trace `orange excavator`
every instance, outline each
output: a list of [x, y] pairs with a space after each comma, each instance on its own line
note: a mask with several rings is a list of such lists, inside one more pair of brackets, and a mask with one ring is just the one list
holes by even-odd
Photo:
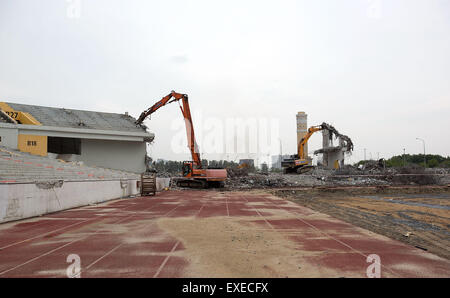
[[[188, 144], [191, 153], [192, 161], [183, 161], [182, 172], [183, 178], [176, 178], [177, 186], [184, 187], [198, 188], [217, 187], [223, 187], [227, 177], [227, 173], [226, 169], [212, 169], [203, 167], [195, 138], [193, 124], [187, 94], [183, 94], [173, 91], [142, 113], [136, 122], [137, 125], [141, 125], [145, 119], [161, 107], [172, 102], [178, 102], [185, 122]], [[179, 102], [181, 99], [182, 105]]]

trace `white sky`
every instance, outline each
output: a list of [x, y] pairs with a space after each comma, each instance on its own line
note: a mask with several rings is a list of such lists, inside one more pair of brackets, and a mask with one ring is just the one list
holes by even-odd
[[[122, 113], [127, 111], [135, 117], [172, 90], [188, 94], [194, 115], [202, 115], [203, 122], [208, 116], [224, 120], [247, 117], [277, 119], [284, 153], [296, 153], [296, 129], [295, 114], [299, 111], [307, 111], [309, 126], [327, 122], [352, 138], [356, 147], [350, 162], [363, 158], [363, 150], [367, 147], [367, 158], [386, 157], [403, 153], [422, 153], [422, 144], [415, 137], [425, 138], [427, 153], [449, 155], [450, 139], [447, 134], [450, 124], [450, 0], [424, 0], [258, 1], [186, 1], [51, 0], [43, 1], [17, 0], [0, 0], [0, 100], [39, 105]], [[158, 110], [146, 123], [156, 137], [148, 152], [154, 158], [187, 160], [189, 154], [175, 153], [171, 144], [182, 117], [176, 103]], [[319, 134], [312, 137], [309, 146], [310, 152], [320, 147], [322, 138]], [[194, 118], [195, 130], [202, 130], [205, 124]], [[224, 156], [205, 153], [204, 158], [219, 158]]]

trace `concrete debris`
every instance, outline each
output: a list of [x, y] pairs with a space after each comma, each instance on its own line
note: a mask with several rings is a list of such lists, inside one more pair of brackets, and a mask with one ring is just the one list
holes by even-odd
[[[339, 139], [343, 142], [345, 149], [346, 152], [350, 152], [353, 151], [353, 143], [351, 139], [347, 136], [342, 134], [333, 126], [327, 123], [323, 122], [321, 125], [324, 130], [328, 131], [328, 136], [330, 140], [330, 142], [333, 138], [333, 136], [338, 139]], [[320, 153], [324, 153], [322, 151], [327, 149], [325, 148], [314, 151], [314, 154]]]
[[[226, 181], [224, 190], [259, 189], [294, 187], [342, 186], [376, 186], [385, 187], [393, 185], [446, 185], [450, 183], [450, 169], [427, 169], [410, 167], [400, 168], [384, 168], [384, 164], [378, 161], [367, 161], [365, 165], [355, 166], [347, 165], [337, 170], [324, 167], [315, 167], [310, 171], [303, 174], [285, 174], [274, 172], [263, 173], [261, 172], [252, 172], [245, 168], [227, 168], [228, 176]], [[162, 178], [177, 177], [181, 177], [181, 173], [172, 173], [161, 171], [157, 171], [157, 177]], [[175, 181], [173, 178], [170, 183], [170, 189], [180, 189], [175, 185]]]
[[57, 188], [61, 188], [64, 183], [64, 181], [62, 180], [58, 180], [54, 181], [38, 182], [35, 183], [35, 185], [40, 189], [48, 189]]
[[353, 143], [351, 139], [347, 136], [339, 133], [333, 126], [324, 122], [321, 125], [323, 128], [329, 131], [329, 136], [330, 140], [332, 140], [334, 134], [334, 137], [340, 139], [344, 141], [345, 145], [346, 151], [349, 152], [353, 151]]
[[227, 174], [229, 178], [240, 177], [248, 176], [249, 172], [249, 171], [247, 167], [244, 167], [240, 168], [228, 168], [227, 170]]
[[[331, 125], [324, 122], [320, 126], [322, 129], [322, 148], [314, 151], [314, 155], [322, 154], [322, 159], [320, 163], [323, 166], [329, 169], [335, 169], [342, 168], [344, 165], [345, 154], [350, 154], [353, 150], [353, 143], [351, 139], [347, 136], [340, 133]], [[335, 138], [339, 144], [333, 145], [333, 139]]]
[[238, 177], [228, 178], [226, 182], [226, 187], [230, 189], [243, 189], [264, 188], [271, 188], [276, 187], [289, 186], [289, 183], [284, 179], [283, 175], [279, 174], [270, 174], [270, 175], [250, 173], [248, 176], [244, 176]]
[[304, 174], [283, 174], [271, 172], [267, 174], [255, 173], [249, 173], [245, 176], [232, 176], [227, 179], [226, 184], [226, 189], [243, 189], [266, 188], [333, 186], [379, 186], [381, 187], [393, 185], [445, 185], [449, 183], [449, 173], [445, 169], [441, 169], [433, 171], [426, 171], [422, 168], [413, 169], [409, 168], [392, 169], [392, 168], [385, 169], [378, 167], [367, 167], [363, 170], [357, 168], [353, 166], [347, 165], [343, 168], [338, 170], [330, 170], [325, 168], [317, 167], [310, 171]]

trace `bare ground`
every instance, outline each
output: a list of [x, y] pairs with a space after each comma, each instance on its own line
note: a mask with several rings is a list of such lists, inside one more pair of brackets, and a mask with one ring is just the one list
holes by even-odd
[[381, 189], [377, 188], [343, 189], [280, 190], [273, 193], [285, 197], [298, 204], [326, 214], [374, 232], [403, 242], [430, 252], [450, 260], [450, 190], [445, 187], [406, 187], [404, 188], [391, 188]]
[[[192, 217], [175, 219], [166, 218], [159, 221], [159, 226], [177, 238], [182, 239], [190, 265], [185, 274], [192, 277], [208, 276], [213, 277], [238, 277], [242, 278], [257, 277], [279, 277], [296, 276], [300, 274], [299, 267], [296, 262], [292, 262], [299, 253], [295, 251], [294, 244], [289, 242], [282, 234], [266, 229], [257, 229], [249, 224], [245, 224], [246, 219], [242, 218], [216, 217], [199, 219]], [[285, 276], [279, 276], [281, 271]]]

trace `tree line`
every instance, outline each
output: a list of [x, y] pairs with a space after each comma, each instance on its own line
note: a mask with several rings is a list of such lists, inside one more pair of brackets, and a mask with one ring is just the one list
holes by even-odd
[[[450, 168], [450, 156], [445, 157], [440, 155], [432, 154], [426, 154], [424, 162], [424, 154], [406, 154], [404, 155], [397, 155], [385, 160], [386, 167], [397, 167], [410, 166], [414, 165], [423, 167], [426, 160], [426, 167], [433, 168]], [[361, 161], [357, 164], [364, 164], [364, 161]]]

